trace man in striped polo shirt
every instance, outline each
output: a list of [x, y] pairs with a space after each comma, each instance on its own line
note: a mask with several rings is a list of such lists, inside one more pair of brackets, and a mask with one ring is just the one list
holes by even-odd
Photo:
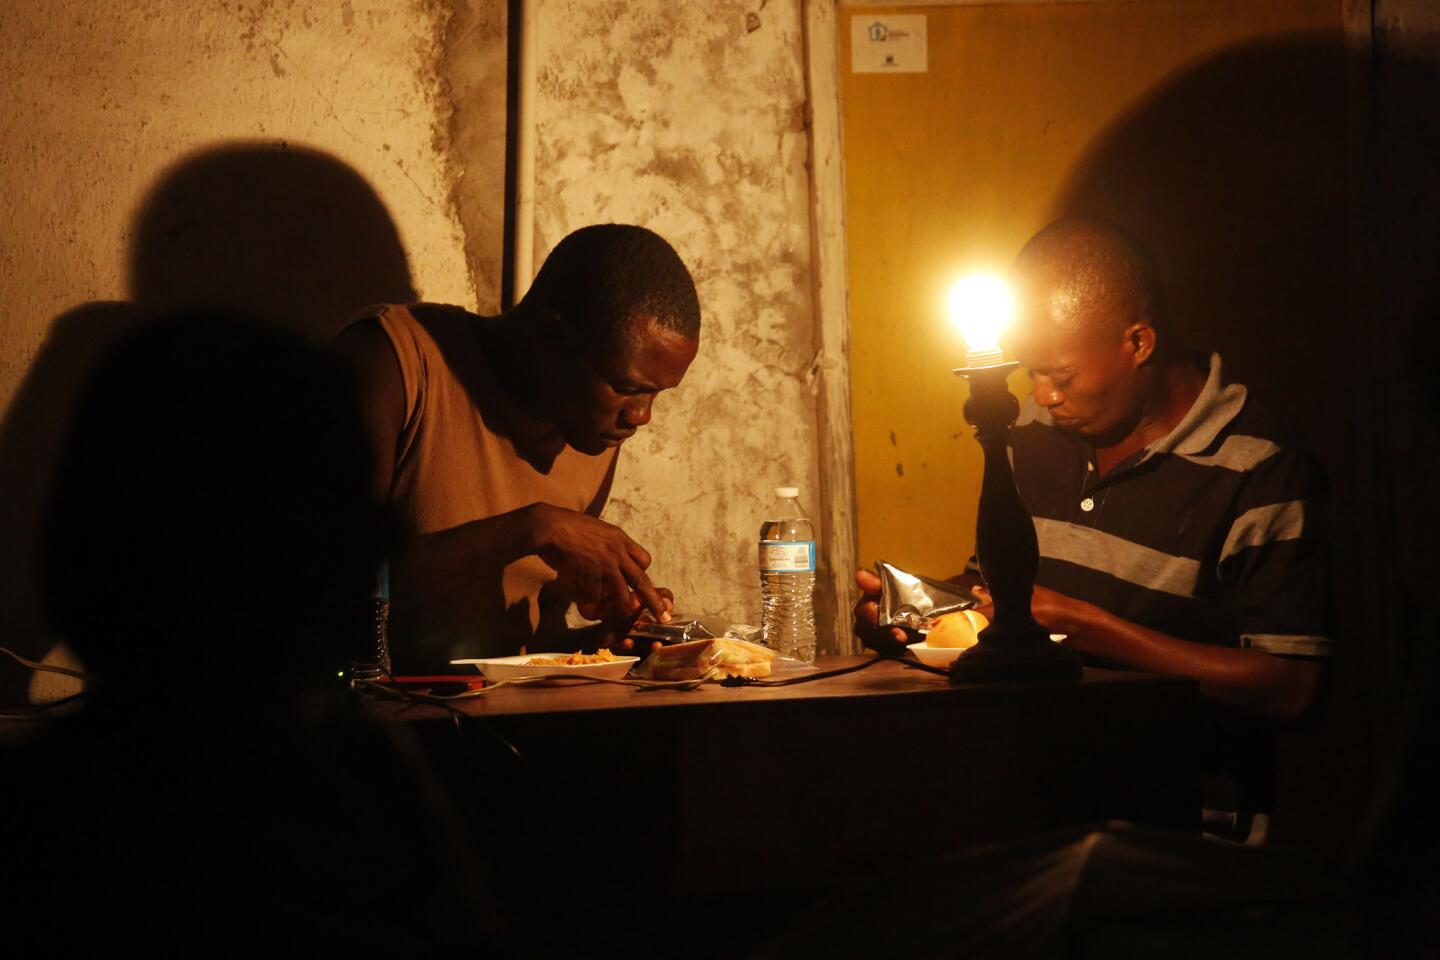
[[[1071, 218], [1052, 224], [1034, 237], [1019, 254], [1014, 271], [1022, 311], [1010, 345], [1034, 383], [1010, 439], [1015, 480], [1034, 522], [1041, 556], [1031, 608], [1037, 621], [1092, 663], [1194, 677], [1210, 708], [1206, 765], [1229, 775], [1242, 795], [1234, 805], [1212, 794], [1209, 803], [1264, 809], [1273, 775], [1266, 721], [1292, 721], [1308, 713], [1322, 689], [1331, 642], [1328, 548], [1321, 535], [1325, 495], [1322, 471], [1237, 384], [1226, 382], [1218, 354], [1203, 363], [1168, 335], [1157, 273], [1140, 245], [1111, 226]], [[857, 612], [857, 633], [874, 642], [873, 617], [863, 597]], [[862, 589], [879, 586], [860, 576]]]

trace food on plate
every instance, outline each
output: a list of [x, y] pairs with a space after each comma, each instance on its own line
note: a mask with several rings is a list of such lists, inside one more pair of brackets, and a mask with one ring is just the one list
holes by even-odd
[[757, 678], [770, 676], [775, 652], [768, 648], [748, 641], [726, 638], [708, 638], [662, 647], [651, 654], [644, 669], [647, 675], [657, 680], [678, 680], [693, 679], [703, 676], [712, 669], [725, 676]]
[[600, 663], [613, 662], [618, 659], [609, 649], [600, 649], [596, 653], [590, 654], [579, 652], [549, 656], [536, 656], [526, 662], [526, 666], [576, 666]]
[[927, 645], [933, 647], [969, 648], [977, 643], [977, 634], [989, 624], [988, 618], [971, 608], [939, 617], [935, 620], [926, 637]]

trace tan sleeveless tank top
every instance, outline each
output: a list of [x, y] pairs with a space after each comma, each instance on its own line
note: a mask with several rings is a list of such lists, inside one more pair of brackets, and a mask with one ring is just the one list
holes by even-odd
[[[376, 318], [393, 346], [403, 381], [404, 415], [389, 500], [407, 538], [437, 532], [540, 502], [597, 515], [608, 491], [616, 450], [591, 457], [565, 445], [548, 465], [533, 452], [544, 438], [554, 443], [554, 428], [525, 416], [495, 377], [476, 324], [483, 322], [461, 308], [419, 303], [411, 307], [392, 305], [371, 308], [359, 316]], [[401, 560], [391, 564], [391, 646], [395, 672], [444, 671], [451, 658], [513, 655], [526, 646], [546, 649], [563, 632], [569, 600], [553, 589], [556, 573], [536, 555], [509, 563], [485, 565], [463, 572], [467, 589], [450, 591], [442, 598], [417, 605], [410, 572]]]

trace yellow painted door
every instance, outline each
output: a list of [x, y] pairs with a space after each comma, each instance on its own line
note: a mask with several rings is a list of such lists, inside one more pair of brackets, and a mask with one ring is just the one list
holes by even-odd
[[[1305, 193], [1271, 219], [1318, 216], [1311, 233], [1344, 216], [1344, 86], [1340, 3], [1321, 0], [1156, 0], [1141, 2], [963, 4], [940, 6], [843, 6], [840, 22], [855, 465], [860, 560], [867, 565], [879, 557], [931, 576], [957, 574], [972, 551], [981, 464], [979, 450], [960, 412], [968, 388], [949, 371], [963, 362], [963, 343], [946, 318], [943, 301], [951, 282], [971, 270], [1003, 270], [1030, 235], [1065, 211], [1095, 207], [1145, 224], [1147, 213], [1198, 183], [1200, 209], [1177, 215], [1172, 203], [1164, 230], [1176, 239], [1157, 252], [1163, 271], [1199, 273], [1193, 219], [1211, 234], [1229, 229], [1203, 210], [1228, 196], [1229, 185], [1205, 180], [1244, 169], [1247, 158], [1221, 143], [1231, 170], [1219, 171], [1186, 145], [1186, 129], [1206, 130], [1215, 109], [1243, 127], [1246, 91], [1295, 82], [1280, 94], [1279, 120], [1263, 112], [1244, 135], [1264, 139], [1263, 127], [1299, 113], [1305, 127], [1258, 158], [1283, 194], [1298, 175]], [[924, 16], [927, 41], [924, 73], [856, 73], [852, 68], [854, 19], [863, 33], [898, 16]], [[1236, 187], [1236, 217], [1267, 208], [1276, 192], [1257, 180]], [[1204, 276], [1194, 276], [1186, 303], [1209, 311], [1234, 309]], [[1157, 164], [1207, 166], [1185, 176], [1151, 176], [1149, 157]], [[1310, 291], [1312, 314], [1335, 296], [1328, 288]], [[1324, 273], [1334, 257], [1306, 258], [1310, 271]], [[1304, 155], [1322, 151], [1334, 134], [1333, 151], [1308, 166]], [[1163, 101], [1165, 122], [1149, 122], [1155, 101]], [[1029, 383], [1022, 371], [1010, 380], [1022, 397]], [[1092, 162], [1107, 149], [1108, 166]], [[1298, 51], [1321, 50], [1318, 61]]]

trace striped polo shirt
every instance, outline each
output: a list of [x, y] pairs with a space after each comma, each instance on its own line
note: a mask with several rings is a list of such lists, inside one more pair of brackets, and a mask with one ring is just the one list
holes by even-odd
[[1031, 396], [1010, 436], [1016, 485], [1034, 520], [1040, 555], [1037, 584], [1094, 604], [1135, 623], [1188, 641], [1260, 650], [1284, 657], [1325, 658], [1331, 654], [1332, 621], [1328, 547], [1323, 532], [1326, 491], [1322, 469], [1300, 446], [1284, 438], [1271, 417], [1249, 397], [1243, 385], [1224, 383], [1219, 355], [1212, 355], [1206, 383], [1185, 418], [1168, 434], [1100, 477], [1091, 447], [1082, 438], [1058, 429]]

